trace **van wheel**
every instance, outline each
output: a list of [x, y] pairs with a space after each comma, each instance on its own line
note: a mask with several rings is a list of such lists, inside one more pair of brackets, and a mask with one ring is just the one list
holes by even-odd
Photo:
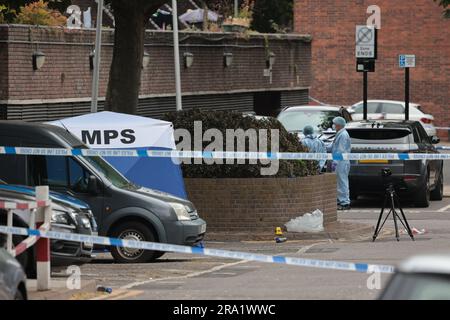
[[[156, 238], [152, 230], [143, 223], [133, 221], [120, 224], [110, 233], [112, 237], [124, 240], [144, 241], [155, 242]], [[127, 248], [111, 247], [111, 253], [116, 261], [120, 263], [143, 263], [153, 261], [157, 258], [157, 252], [153, 251], [136, 249]]]
[[416, 207], [424, 208], [428, 208], [430, 204], [430, 199], [431, 193], [430, 188], [429, 175], [427, 174], [426, 178], [425, 176], [425, 181], [423, 181], [422, 185], [418, 192], [416, 194], [415, 198], [417, 199], [415, 203]]
[[444, 190], [443, 181], [443, 173], [441, 168], [441, 172], [437, 182], [436, 188], [432, 191], [430, 196], [431, 200], [436, 201], [441, 201], [443, 198], [443, 188]]

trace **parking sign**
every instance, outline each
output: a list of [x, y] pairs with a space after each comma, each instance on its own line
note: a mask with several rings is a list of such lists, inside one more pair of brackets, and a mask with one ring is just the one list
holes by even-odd
[[371, 26], [364, 25], [362, 26], [356, 26], [356, 58], [376, 59], [376, 31], [375, 27]]
[[414, 55], [399, 55], [399, 67], [402, 68], [415, 68], [416, 66], [416, 56]]

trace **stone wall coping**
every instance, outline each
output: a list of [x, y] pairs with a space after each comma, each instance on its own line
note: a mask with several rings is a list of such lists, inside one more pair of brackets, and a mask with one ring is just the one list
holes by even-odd
[[[208, 37], [219, 36], [226, 36], [228, 40], [237, 40], [241, 39], [246, 40], [262, 40], [266, 39], [271, 40], [286, 40], [308, 42], [308, 43], [312, 41], [312, 36], [307, 34], [291, 33], [284, 34], [276, 33], [271, 34], [269, 33], [261, 33], [251, 32], [243, 34], [228, 32], [216, 32], [194, 31], [190, 30], [188, 31], [183, 30], [179, 31], [179, 35], [199, 36], [203, 36], [206, 41]], [[72, 33], [95, 33], [96, 29], [92, 28], [71, 29], [64, 27], [47, 26], [37, 25], [11, 24], [0, 24], [0, 28], [15, 29], [21, 28], [26, 29], [35, 28], [33, 29], [70, 31]], [[146, 30], [146, 35], [170, 35], [173, 31], [165, 30]], [[114, 28], [103, 27], [102, 32], [114, 33]]]

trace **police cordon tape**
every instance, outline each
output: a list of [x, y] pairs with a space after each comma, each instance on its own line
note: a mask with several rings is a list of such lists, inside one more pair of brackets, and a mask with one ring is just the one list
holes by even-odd
[[8, 147], [0, 147], [0, 154], [13, 155], [34, 155], [57, 156], [75, 156], [94, 157], [98, 156], [107, 157], [140, 157], [161, 158], [184, 159], [194, 158], [213, 159], [269, 160], [333, 160], [337, 161], [348, 160], [450, 160], [450, 154], [411, 153], [351, 153], [347, 154], [339, 153], [305, 153], [239, 152], [220, 152], [198, 151], [175, 151], [171, 150], [167, 151], [161, 150], [139, 149], [92, 149], [48, 148]]
[[40, 230], [15, 227], [0, 226], [0, 233], [8, 233], [25, 236], [27, 235], [57, 240], [61, 240], [90, 243], [99, 245], [123, 247], [135, 249], [161, 251], [168, 252], [200, 255], [240, 260], [279, 264], [335, 270], [348, 271], [354, 271], [362, 273], [392, 273], [396, 270], [393, 266], [385, 265], [380, 265], [321, 260], [266, 255], [233, 251], [176, 245], [161, 243], [139, 241], [125, 240], [114, 238], [57, 232], [53, 231], [44, 231]]

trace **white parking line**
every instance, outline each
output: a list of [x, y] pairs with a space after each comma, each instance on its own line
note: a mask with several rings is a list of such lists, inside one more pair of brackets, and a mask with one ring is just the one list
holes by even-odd
[[249, 261], [248, 261], [243, 260], [235, 262], [226, 264], [214, 267], [210, 269], [197, 272], [193, 272], [193, 273], [181, 276], [168, 277], [156, 279], [150, 279], [143, 281], [131, 283], [127, 285], [121, 287], [121, 289], [130, 289], [134, 287], [143, 285], [154, 282], [168, 281], [188, 279], [194, 277], [200, 276], [205, 274], [212, 273], [219, 271], [225, 268], [230, 267], [241, 264], [248, 263]]
[[[447, 206], [438, 210], [412, 210], [404, 209], [405, 214], [418, 214], [423, 213], [428, 214], [435, 213], [439, 213], [446, 212], [449, 208], [450, 210], [450, 205], [448, 206]], [[360, 209], [362, 210], [355, 209], [353, 209], [347, 212], [352, 213], [380, 213], [381, 209], [374, 210]], [[389, 209], [390, 208], [385, 208], [385, 213], [387, 209], [388, 211]]]
[[438, 210], [438, 212], [444, 212], [448, 210], [449, 208], [450, 210], [450, 205], [448, 205]]

